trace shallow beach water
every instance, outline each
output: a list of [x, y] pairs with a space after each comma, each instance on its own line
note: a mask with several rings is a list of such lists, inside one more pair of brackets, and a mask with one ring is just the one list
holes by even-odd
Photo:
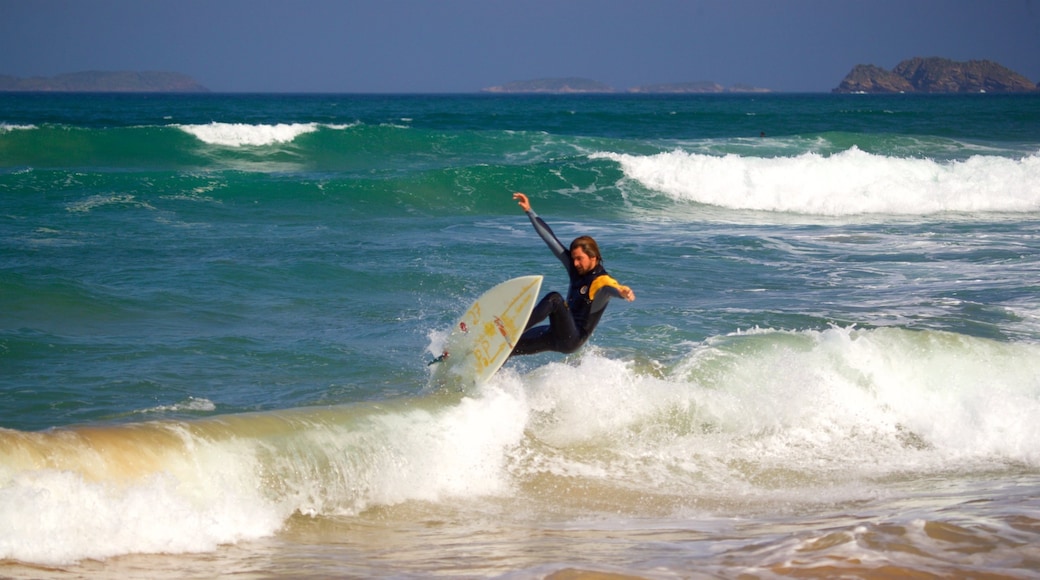
[[[452, 507], [420, 503], [373, 510], [360, 517], [292, 517], [276, 536], [222, 547], [201, 554], [131, 555], [56, 567], [10, 564], [4, 572], [14, 577], [58, 578], [87, 577], [202, 578], [232, 576], [251, 578], [387, 577], [634, 578], [793, 577], [825, 578], [958, 577], [991, 578], [1031, 577], [1040, 565], [1040, 550], [1035, 546], [1040, 520], [1022, 514], [1022, 510], [1038, 510], [1036, 476], [1019, 479], [1003, 474], [974, 482], [970, 489], [919, 489], [929, 483], [917, 484], [897, 501], [877, 499], [825, 507], [790, 502], [780, 506], [761, 505], [731, 518], [713, 515], [718, 506], [683, 508], [681, 518], [660, 498], [639, 498], [635, 513], [602, 513], [584, 511], [517, 514], [513, 499]], [[673, 514], [653, 517], [647, 511]]]

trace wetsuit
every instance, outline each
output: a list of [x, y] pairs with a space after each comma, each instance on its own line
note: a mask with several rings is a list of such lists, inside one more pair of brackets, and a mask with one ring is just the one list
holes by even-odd
[[[570, 252], [556, 237], [546, 223], [532, 211], [526, 212], [536, 231], [568, 271], [570, 282], [566, 300], [557, 292], [548, 293], [534, 308], [525, 329], [514, 350], [512, 355], [526, 355], [549, 351], [555, 351], [568, 354], [576, 351], [586, 342], [598, 323], [610, 298], [619, 297], [618, 282], [609, 276], [598, 260], [595, 268], [584, 275], [579, 274], [573, 264]], [[550, 319], [548, 325], [535, 326], [546, 319]]]

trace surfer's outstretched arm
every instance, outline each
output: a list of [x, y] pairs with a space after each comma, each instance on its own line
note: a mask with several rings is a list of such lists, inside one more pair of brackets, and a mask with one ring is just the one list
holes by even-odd
[[513, 198], [518, 201], [519, 206], [526, 212], [536, 231], [554, 254], [564, 265], [569, 271], [572, 267], [570, 257], [570, 252], [558, 239], [549, 227], [532, 209], [529, 199], [525, 194], [517, 192], [513, 194]]

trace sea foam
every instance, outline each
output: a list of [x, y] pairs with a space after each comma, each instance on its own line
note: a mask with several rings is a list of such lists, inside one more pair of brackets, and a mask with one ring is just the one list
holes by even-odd
[[1016, 465], [1040, 466], [1040, 426], [1031, 418], [1040, 412], [1040, 350], [1036, 344], [1002, 342], [952, 333], [885, 328], [864, 330], [838, 327], [819, 331], [756, 330], [717, 337], [692, 347], [690, 353], [664, 373], [639, 371], [634, 365], [589, 352], [576, 364], [551, 363], [526, 376], [522, 398], [532, 410], [527, 427], [532, 437], [553, 449], [523, 468], [564, 477], [585, 477], [603, 484], [686, 498], [744, 495], [768, 498], [802, 494], [808, 486], [850, 500], [870, 491], [878, 477], [904, 478], [950, 471], [969, 473]]
[[19, 130], [32, 130], [37, 128], [37, 126], [32, 124], [13, 124], [4, 122], [0, 122], [0, 133], [1, 133]]
[[210, 144], [232, 147], [249, 146], [260, 146], [290, 142], [301, 135], [317, 131], [321, 125], [315, 123], [271, 124], [261, 124], [257, 125], [237, 123], [224, 123], [214, 122], [209, 124], [199, 125], [178, 125], [177, 127], [204, 142]]
[[[219, 545], [271, 535], [289, 515], [257, 485], [255, 457], [241, 441], [211, 442], [196, 440], [186, 448], [171, 447], [167, 434], [143, 428], [54, 432], [53, 437], [46, 434], [22, 434], [0, 431], [5, 448], [0, 465], [0, 558], [55, 565], [91, 558], [98, 559], [129, 553], [177, 553], [211, 551]], [[31, 459], [41, 451], [50, 455], [48, 460]]]
[[927, 159], [892, 157], [868, 153], [853, 148], [830, 156], [808, 153], [790, 157], [761, 158], [734, 155], [716, 156], [678, 151], [649, 155], [601, 153], [592, 157], [611, 159], [619, 164], [625, 176], [646, 188], [678, 200], [735, 209], [833, 216], [869, 214], [922, 215], [946, 212], [1040, 212], [1040, 153], [1019, 159], [991, 156], [974, 156], [962, 161], [943, 162]]

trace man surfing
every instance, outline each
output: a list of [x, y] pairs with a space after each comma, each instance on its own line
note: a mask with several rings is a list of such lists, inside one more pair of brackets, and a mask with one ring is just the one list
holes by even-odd
[[[511, 355], [526, 355], [552, 351], [568, 354], [575, 352], [586, 342], [597, 325], [610, 299], [617, 296], [633, 302], [635, 296], [631, 288], [620, 284], [608, 275], [602, 264], [602, 256], [594, 239], [588, 236], [577, 237], [567, 248], [559, 241], [546, 223], [532, 209], [527, 195], [518, 192], [513, 194], [513, 198], [529, 217], [536, 231], [567, 270], [570, 281], [566, 300], [557, 292], [548, 293], [534, 308], [523, 333]], [[535, 326], [547, 318], [549, 325]]]

